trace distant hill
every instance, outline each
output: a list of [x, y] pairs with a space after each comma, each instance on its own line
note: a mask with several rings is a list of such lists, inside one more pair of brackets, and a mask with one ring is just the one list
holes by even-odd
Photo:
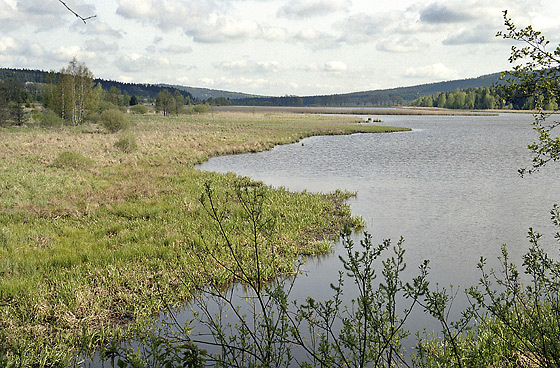
[[405, 87], [401, 87], [389, 89], [364, 91], [344, 94], [309, 96], [259, 97], [233, 100], [233, 104], [250, 105], [300, 106], [386, 106], [407, 105], [411, 102], [419, 97], [444, 92], [448, 92], [460, 89], [483, 87], [490, 87], [500, 78], [500, 73], [495, 73], [475, 78], [465, 79], [441, 82]]
[[224, 98], [232, 100], [244, 99], [253, 98], [263, 98], [264, 96], [249, 94], [238, 92], [234, 92], [219, 90], [204, 88], [183, 86], [177, 85], [158, 84], [158, 86], [177, 89], [181, 91], [185, 91], [189, 93], [194, 97], [201, 100], [207, 100], [210, 98], [216, 99], [217, 98]]
[[[388, 89], [366, 91], [343, 94], [308, 96], [284, 96], [280, 97], [262, 96], [212, 89], [163, 84], [152, 84], [126, 83], [101, 79], [95, 79], [95, 83], [100, 82], [103, 88], [107, 90], [112, 87], [118, 88], [121, 92], [140, 97], [153, 98], [164, 88], [180, 90], [186, 96], [190, 95], [194, 101], [205, 101], [209, 99], [223, 98], [228, 99], [234, 104], [240, 105], [283, 106], [388, 106], [407, 105], [417, 98], [442, 92], [448, 92], [460, 89], [483, 87], [489, 87], [498, 80], [500, 73], [495, 73], [475, 78], [465, 79]], [[24, 82], [45, 83], [47, 74], [45, 71], [7, 68], [0, 68], [0, 80], [7, 78], [16, 78]]]

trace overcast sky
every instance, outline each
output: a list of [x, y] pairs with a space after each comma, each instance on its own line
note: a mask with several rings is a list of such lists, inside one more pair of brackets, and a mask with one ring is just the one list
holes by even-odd
[[57, 0], [0, 0], [0, 66], [48, 70], [60, 70], [75, 56], [88, 67], [96, 77], [127, 82], [167, 83], [268, 95], [307, 95], [341, 93], [404, 86], [484, 75], [509, 68], [508, 59], [511, 42], [497, 39], [495, 33], [503, 28], [502, 10], [508, 9], [510, 17], [520, 26], [532, 24], [557, 45], [560, 39], [560, 1], [518, 0], [513, 1], [495, 0], [305, 0], [63, 0], [83, 17], [97, 15], [85, 24], [75, 17]]

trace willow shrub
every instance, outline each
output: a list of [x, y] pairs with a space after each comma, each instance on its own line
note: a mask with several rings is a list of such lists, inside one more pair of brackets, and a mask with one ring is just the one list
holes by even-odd
[[115, 133], [119, 131], [128, 129], [130, 127], [130, 123], [124, 113], [118, 109], [109, 109], [111, 110], [106, 110], [101, 113], [100, 120], [101, 125], [111, 133]]
[[[120, 367], [132, 367], [138, 364], [167, 363], [166, 357], [155, 358], [159, 351], [166, 351], [175, 364], [193, 366], [208, 364], [225, 367], [351, 366], [391, 367], [405, 362], [402, 341], [410, 334], [404, 327], [405, 322], [427, 289], [427, 261], [421, 266], [419, 276], [408, 283], [401, 281], [401, 274], [405, 267], [402, 239], [394, 246], [388, 240], [378, 245], [373, 244], [369, 235], [365, 235], [358, 250], [349, 236], [351, 228], [347, 227], [342, 236], [347, 256], [340, 259], [346, 272], [340, 272], [338, 284], [331, 286], [334, 294], [330, 300], [320, 301], [309, 298], [304, 302], [290, 299], [290, 292], [299, 273], [297, 267], [287, 266], [282, 262], [277, 213], [267, 204], [268, 189], [260, 184], [242, 181], [226, 193], [217, 194], [208, 183], [200, 199], [207, 217], [214, 227], [214, 235], [202, 237], [196, 246], [198, 263], [209, 274], [226, 274], [243, 288], [245, 297], [242, 301], [232, 288], [217, 282], [199, 288], [192, 303], [195, 319], [185, 326], [174, 324], [145, 340], [139, 349], [126, 349], [115, 345], [106, 351], [105, 356]], [[355, 288], [352, 304], [345, 307], [342, 302], [343, 296], [351, 288]], [[183, 277], [187, 284], [196, 284], [186, 269]], [[201, 332], [191, 333], [192, 325]], [[392, 248], [394, 254], [387, 256], [387, 252]], [[179, 330], [179, 334], [169, 332]]]

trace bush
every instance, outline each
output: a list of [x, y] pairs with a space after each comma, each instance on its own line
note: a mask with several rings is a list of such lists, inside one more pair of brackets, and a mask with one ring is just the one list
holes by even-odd
[[144, 105], [134, 105], [130, 107], [130, 111], [135, 114], [145, 114], [148, 112], [148, 108]]
[[37, 121], [41, 127], [46, 128], [60, 127], [64, 124], [63, 120], [52, 110], [48, 109], [42, 112], [34, 112], [33, 119]]
[[193, 108], [194, 112], [199, 113], [205, 113], [210, 111], [210, 106], [205, 104], [198, 104], [200, 105], [195, 105]]
[[130, 134], [126, 135], [121, 136], [117, 142], [115, 142], [114, 147], [121, 151], [125, 153], [129, 153], [134, 151], [137, 147], [136, 139], [134, 135]]
[[130, 125], [129, 121], [126, 117], [120, 110], [116, 109], [110, 109], [112, 110], [107, 110], [102, 113], [100, 117], [100, 121], [101, 125], [105, 128], [111, 133], [115, 133], [119, 131], [128, 129]]
[[52, 166], [59, 168], [65, 168], [82, 169], [87, 167], [93, 164], [93, 160], [92, 160], [77, 152], [73, 151], [62, 151], [57, 157], [53, 163]]
[[99, 101], [98, 109], [99, 113], [101, 113], [107, 110], [115, 109], [119, 108], [116, 105], [110, 102], [105, 100], [100, 100], [102, 101]]

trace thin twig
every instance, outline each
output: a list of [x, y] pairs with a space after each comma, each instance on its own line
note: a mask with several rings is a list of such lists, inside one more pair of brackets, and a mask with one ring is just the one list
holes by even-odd
[[64, 1], [60, 0], [58, 1], [63, 5], [72, 13], [78, 18], [83, 21], [84, 25], [86, 23], [86, 19], [87, 20], [98, 17], [97, 16], [97, 15], [90, 16], [85, 18], [81, 16], [69, 7]]

